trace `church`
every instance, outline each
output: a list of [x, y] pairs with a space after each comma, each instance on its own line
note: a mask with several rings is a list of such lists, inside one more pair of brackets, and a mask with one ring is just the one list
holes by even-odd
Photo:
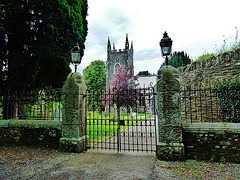
[[128, 66], [130, 69], [132, 75], [134, 75], [133, 55], [133, 42], [131, 42], [131, 47], [129, 47], [128, 34], [126, 34], [125, 47], [124, 49], [120, 49], [116, 50], [114, 43], [112, 48], [110, 41], [110, 39], [108, 36], [107, 51], [107, 84], [109, 84], [109, 83], [117, 73], [120, 66]]
[[[133, 42], [131, 42], [131, 46], [129, 47], [128, 33], [127, 35], [126, 33], [125, 48], [126, 49], [122, 49], [116, 50], [115, 45], [112, 46], [110, 42], [110, 38], [108, 36], [107, 49], [107, 79], [106, 77], [107, 83], [107, 87], [111, 81], [118, 72], [119, 67], [121, 67], [128, 66], [130, 70], [131, 75], [134, 76], [134, 72], [133, 55], [134, 51], [133, 50]], [[139, 98], [141, 99], [137, 108], [137, 112], [145, 112], [152, 113], [154, 112], [152, 104], [153, 102], [153, 98], [152, 94], [149, 90], [149, 89], [144, 90], [144, 95]], [[138, 76], [138, 84], [139, 84], [138, 88], [140, 89], [154, 87], [156, 84], [156, 75], [148, 75], [146, 76]]]
[[[107, 49], [107, 86], [109, 83], [114, 77], [117, 73], [120, 66], [126, 66], [130, 67], [131, 74], [134, 75], [134, 67], [133, 60], [134, 62], [133, 55], [134, 51], [133, 50], [133, 42], [131, 42], [131, 46], [129, 49], [129, 45], [128, 34], [126, 34], [125, 47], [125, 49], [122, 49], [116, 50], [115, 45], [111, 46], [110, 39], [108, 36]], [[138, 78], [139, 88], [143, 88], [156, 85], [156, 75], [148, 75], [146, 76], [138, 76]]]

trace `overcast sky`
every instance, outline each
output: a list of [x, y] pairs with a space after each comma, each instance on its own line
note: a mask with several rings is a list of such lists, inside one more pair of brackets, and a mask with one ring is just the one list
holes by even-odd
[[133, 41], [134, 53], [134, 68], [135, 75], [140, 71], [148, 70], [151, 73], [156, 73], [164, 60], [160, 53], [159, 42], [163, 36], [165, 30], [173, 42], [172, 51], [185, 51], [193, 60], [204, 53], [210, 53], [222, 47], [225, 38], [228, 44], [235, 43], [236, 31], [236, 27], [240, 31], [240, 0], [149, 0], [88, 0], [89, 9], [88, 10], [88, 31], [85, 53], [81, 63], [77, 70], [82, 73], [82, 70], [93, 61], [98, 59], [107, 61], [107, 38], [110, 37], [111, 44], [115, 44], [116, 49], [123, 49], [125, 45], [126, 32], [128, 34], [129, 42]]

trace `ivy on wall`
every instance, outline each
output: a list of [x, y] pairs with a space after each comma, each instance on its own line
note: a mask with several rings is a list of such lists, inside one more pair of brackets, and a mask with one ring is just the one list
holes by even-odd
[[219, 98], [219, 103], [220, 107], [223, 117], [226, 122], [239, 123], [240, 123], [240, 80], [237, 79], [231, 82], [224, 82], [226, 81], [218, 82], [216, 83], [214, 88], [217, 94], [218, 100]]

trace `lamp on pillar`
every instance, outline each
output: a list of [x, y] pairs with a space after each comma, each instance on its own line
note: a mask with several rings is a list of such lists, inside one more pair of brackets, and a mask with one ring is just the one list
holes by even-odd
[[171, 38], [169, 38], [166, 32], [166, 30], [164, 34], [164, 35], [160, 42], [160, 45], [163, 58], [165, 56], [166, 65], [168, 65], [168, 56], [172, 55], [171, 54], [172, 48], [172, 42]]
[[77, 42], [76, 45], [72, 48], [70, 52], [71, 52], [71, 61], [75, 66], [75, 73], [77, 71], [77, 67], [81, 62], [82, 57], [81, 57], [79, 44]]

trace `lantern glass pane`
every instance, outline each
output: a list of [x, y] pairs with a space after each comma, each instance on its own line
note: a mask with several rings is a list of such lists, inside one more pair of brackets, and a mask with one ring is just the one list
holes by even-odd
[[80, 61], [80, 53], [73, 53], [72, 51], [71, 56], [73, 64], [74, 63], [79, 63]]
[[171, 47], [162, 47], [162, 50], [163, 56], [166, 55], [170, 55], [171, 51]]

